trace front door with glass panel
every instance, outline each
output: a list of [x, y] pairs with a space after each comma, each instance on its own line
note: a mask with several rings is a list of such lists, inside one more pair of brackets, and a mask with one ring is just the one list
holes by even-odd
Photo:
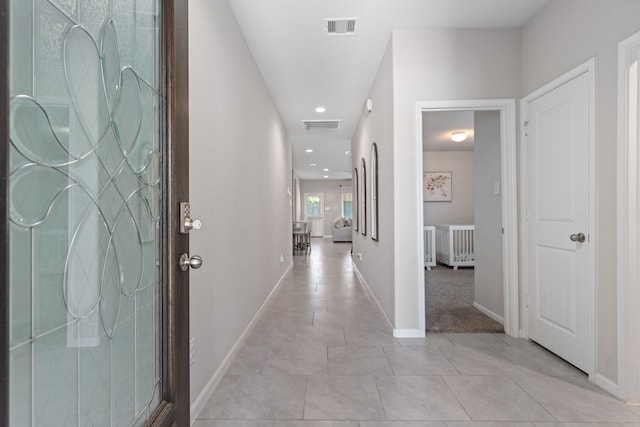
[[10, 92], [9, 115], [10, 149], [9, 183], [10, 257], [10, 426], [135, 426], [147, 424], [163, 401], [163, 291], [166, 278], [163, 240], [172, 238], [163, 231], [165, 148], [163, 61], [163, 3], [158, 0], [10, 0]]

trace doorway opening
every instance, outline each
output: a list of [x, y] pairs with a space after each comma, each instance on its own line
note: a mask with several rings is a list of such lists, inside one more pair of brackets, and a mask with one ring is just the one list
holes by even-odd
[[[504, 326], [505, 333], [512, 336], [519, 336], [519, 317], [517, 231], [516, 154], [515, 119], [515, 101], [511, 99], [501, 100], [428, 101], [416, 103], [417, 123], [417, 157], [423, 158], [423, 119], [426, 114], [444, 112], [459, 112], [466, 111], [474, 114], [487, 115], [496, 114], [499, 118], [499, 160], [496, 167], [499, 171], [498, 190], [500, 202], [500, 229], [498, 254], [503, 266], [499, 270], [502, 284], [501, 289], [502, 297], [498, 303], [498, 307], [492, 311], [500, 316]], [[441, 222], [436, 218], [430, 219], [429, 208], [425, 207], [423, 187], [424, 187], [424, 172], [451, 172], [424, 170], [429, 166], [420, 161], [418, 166], [419, 174], [420, 201], [418, 205], [420, 222], [418, 231], [423, 260], [425, 256], [425, 244], [424, 221]], [[421, 266], [419, 274], [418, 294], [420, 299], [421, 321], [425, 322], [422, 326], [426, 331], [427, 307], [425, 285], [425, 268]], [[493, 192], [493, 180], [489, 189]], [[452, 174], [449, 179], [455, 180]], [[454, 193], [450, 199], [456, 198]], [[424, 155], [427, 162], [428, 155]]]
[[457, 111], [423, 111], [423, 174], [425, 261], [426, 326], [428, 332], [472, 333], [477, 332], [504, 332], [504, 307], [502, 265], [502, 222], [500, 190], [500, 111], [455, 110]]

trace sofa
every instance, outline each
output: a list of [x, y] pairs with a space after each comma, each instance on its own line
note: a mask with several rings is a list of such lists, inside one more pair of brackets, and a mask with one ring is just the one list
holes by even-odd
[[338, 217], [333, 221], [332, 226], [332, 230], [333, 242], [352, 242], [352, 221], [350, 218]]

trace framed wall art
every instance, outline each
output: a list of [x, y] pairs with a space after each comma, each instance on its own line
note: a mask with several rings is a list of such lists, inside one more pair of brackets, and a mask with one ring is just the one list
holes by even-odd
[[425, 172], [423, 175], [423, 197], [425, 202], [446, 202], [452, 200], [452, 172]]
[[358, 205], [360, 216], [359, 214], [360, 222], [359, 226], [362, 235], [366, 235], [367, 231], [367, 218], [366, 197], [367, 193], [366, 178], [366, 162], [364, 158], [361, 158], [361, 186], [359, 206]]
[[371, 183], [371, 239], [378, 241], [378, 162], [377, 143], [372, 143], [370, 163], [371, 175], [370, 181]]
[[360, 188], [359, 190], [358, 168], [356, 167], [353, 174], [353, 187], [354, 191], [352, 216], [353, 216], [352, 222], [354, 231], [359, 231], [359, 209], [360, 211], [359, 202], [359, 194]]

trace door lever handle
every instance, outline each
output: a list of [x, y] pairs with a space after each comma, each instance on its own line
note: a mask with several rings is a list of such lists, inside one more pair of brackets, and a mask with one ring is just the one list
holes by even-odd
[[586, 235], [583, 233], [579, 233], [575, 234], [571, 234], [570, 236], [570, 240], [574, 242], [578, 242], [582, 243], [586, 241]]

